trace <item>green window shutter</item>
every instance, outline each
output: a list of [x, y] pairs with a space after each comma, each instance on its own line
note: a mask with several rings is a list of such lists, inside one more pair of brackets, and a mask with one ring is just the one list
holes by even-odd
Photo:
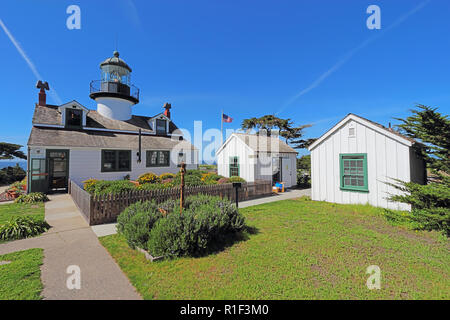
[[364, 192], [368, 192], [368, 181], [367, 158], [367, 153], [362, 153], [360, 154], [340, 154], [340, 189], [343, 190]]

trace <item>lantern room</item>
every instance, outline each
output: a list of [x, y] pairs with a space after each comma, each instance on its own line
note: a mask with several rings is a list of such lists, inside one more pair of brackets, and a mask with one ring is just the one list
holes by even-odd
[[131, 106], [139, 102], [139, 89], [131, 84], [131, 74], [132, 70], [125, 61], [119, 58], [119, 52], [114, 51], [113, 56], [100, 63], [101, 79], [92, 81], [90, 88], [90, 97], [97, 102], [97, 111], [104, 116], [117, 120], [129, 120], [131, 117]]
[[107, 59], [100, 64], [101, 74], [101, 82], [118, 82], [129, 86], [130, 84], [131, 72], [131, 68], [123, 60], [119, 58], [119, 52], [114, 50], [113, 57]]

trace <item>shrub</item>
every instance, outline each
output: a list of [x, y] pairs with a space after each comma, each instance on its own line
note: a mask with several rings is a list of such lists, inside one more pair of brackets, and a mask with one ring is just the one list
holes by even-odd
[[200, 256], [212, 251], [219, 247], [234, 233], [241, 231], [245, 226], [245, 220], [239, 213], [236, 207], [230, 201], [221, 199], [220, 197], [214, 197], [203, 195], [187, 197], [186, 202], [186, 207], [180, 216], [179, 211], [174, 211], [156, 222], [150, 232], [147, 247], [151, 254], [157, 256], [162, 256], [171, 258], [181, 256]]
[[175, 176], [175, 174], [171, 173], [164, 173], [159, 176], [159, 177], [161, 181], [163, 181], [169, 179], [173, 179]]
[[159, 190], [164, 189], [171, 188], [174, 186], [170, 183], [157, 183], [151, 184], [153, 183], [149, 183], [145, 184], [142, 184], [137, 187], [138, 190]]
[[14, 201], [17, 203], [31, 203], [44, 202], [49, 201], [49, 199], [46, 194], [39, 192], [35, 192], [20, 196]]
[[173, 185], [173, 183], [172, 183], [174, 179], [172, 178], [167, 178], [169, 179], [165, 179], [160, 182], [163, 184], [167, 184], [165, 185], [169, 184]]
[[224, 178], [220, 178], [217, 182], [218, 184], [222, 184], [229, 183], [229, 178], [223, 177]]
[[228, 182], [230, 183], [237, 182], [246, 183], [246, 180], [238, 176], [232, 176], [230, 177]]
[[[438, 230], [442, 231], [448, 236], [450, 236], [450, 176], [440, 175], [440, 182], [432, 182], [426, 185], [421, 185], [410, 182], [404, 182], [396, 179], [394, 183], [387, 183], [405, 194], [400, 195], [390, 195], [388, 200], [410, 204], [412, 208], [411, 214], [407, 217], [417, 230]], [[389, 211], [386, 216], [390, 220], [394, 221], [399, 220], [404, 220], [406, 217], [393, 217], [399, 213], [393, 211]]]
[[35, 236], [47, 231], [50, 227], [46, 221], [36, 220], [30, 217], [26, 216], [21, 217], [15, 217], [0, 226], [0, 240], [16, 240]]
[[304, 170], [301, 169], [297, 169], [297, 186], [304, 188], [310, 188], [311, 186], [311, 178], [309, 174], [309, 173]]
[[92, 194], [93, 193], [97, 195], [106, 194], [114, 194], [124, 192], [131, 191], [136, 189], [136, 186], [134, 184], [127, 180], [108, 181], [104, 180], [100, 180], [94, 184], [93, 190]]
[[146, 248], [150, 230], [151, 230], [155, 222], [162, 217], [162, 213], [158, 209], [155, 202], [145, 201], [147, 202], [138, 202], [125, 209], [118, 218], [117, 229], [119, 233], [123, 234], [126, 239], [129, 246], [134, 249], [135, 247]]
[[26, 171], [20, 167], [18, 163], [14, 166], [10, 166], [0, 169], [0, 184], [9, 184], [24, 179], [26, 176]]
[[183, 236], [187, 218], [185, 212], [181, 215], [173, 213], [168, 215], [166, 218], [158, 220], [150, 231], [149, 235], [149, 239], [146, 246], [147, 250], [154, 256], [175, 257], [185, 255], [188, 251], [190, 244], [185, 243], [187, 239]]
[[88, 192], [91, 193], [93, 193], [95, 189], [95, 184], [99, 181], [96, 179], [91, 178], [84, 181], [83, 182], [83, 189]]
[[217, 181], [222, 178], [224, 177], [213, 172], [208, 172], [210, 173], [204, 173], [202, 176], [201, 180], [206, 184], [217, 184]]
[[160, 180], [158, 176], [151, 172], [149, 172], [144, 174], [143, 174], [138, 177], [137, 181], [141, 184], [151, 183], [155, 183], [160, 182]]
[[[196, 174], [193, 174], [189, 175], [185, 175], [184, 179], [185, 185], [186, 186], [196, 186], [204, 184], [205, 183], [201, 180], [201, 176], [200, 176]], [[172, 182], [174, 186], [180, 186], [181, 182], [181, 175], [177, 175], [173, 180]]]

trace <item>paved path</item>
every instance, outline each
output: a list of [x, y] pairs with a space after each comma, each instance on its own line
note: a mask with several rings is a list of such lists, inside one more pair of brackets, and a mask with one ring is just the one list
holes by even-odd
[[[41, 277], [44, 287], [42, 294], [45, 299], [74, 299], [79, 300], [90, 299], [142, 299], [116, 263], [106, 250], [99, 242], [96, 236], [83, 218], [69, 195], [61, 195], [51, 196], [51, 201], [45, 204], [45, 220], [53, 227], [40, 237], [26, 239], [0, 244], [0, 254], [33, 248], [44, 248], [44, 258]], [[79, 266], [81, 273], [81, 289], [69, 290], [66, 285], [67, 280], [70, 275], [66, 271], [70, 265]]]
[[[286, 192], [271, 196], [252, 200], [245, 201], [239, 202], [239, 207], [242, 208], [262, 204], [278, 201], [290, 199], [297, 198], [304, 196], [311, 196], [311, 189], [306, 189], [300, 190], [295, 189], [291, 190], [287, 190]], [[116, 228], [116, 223], [111, 223], [109, 224], [104, 224], [91, 227], [94, 233], [99, 237], [110, 235], [117, 233]]]

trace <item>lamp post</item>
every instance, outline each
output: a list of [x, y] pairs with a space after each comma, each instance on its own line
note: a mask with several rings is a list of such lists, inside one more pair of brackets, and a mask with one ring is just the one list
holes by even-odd
[[186, 170], [186, 165], [183, 161], [181, 164], [180, 172], [181, 176], [180, 196], [180, 216], [182, 213], [182, 211], [184, 207], [184, 188], [185, 184], [184, 177]]
[[235, 197], [236, 207], [238, 208], [239, 199], [238, 198], [239, 194], [238, 189], [241, 188], [242, 184], [241, 182], [233, 182], [233, 188], [235, 188]]

